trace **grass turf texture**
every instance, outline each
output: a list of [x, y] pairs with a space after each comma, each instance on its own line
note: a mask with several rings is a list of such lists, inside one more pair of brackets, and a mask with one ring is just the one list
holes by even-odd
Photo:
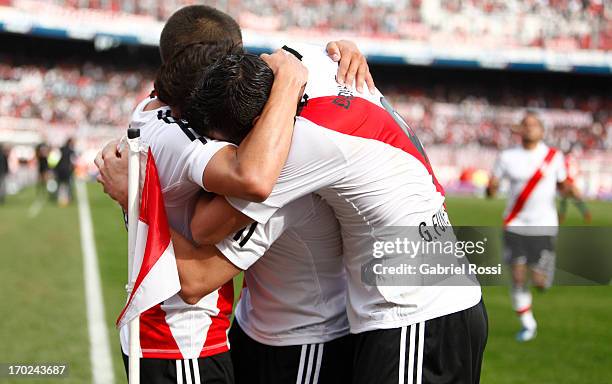
[[85, 306], [82, 258], [77, 210], [76, 203], [63, 209], [47, 201], [36, 217], [29, 217], [28, 212], [35, 198], [34, 189], [29, 189], [15, 196], [9, 196], [5, 205], [0, 205], [0, 293], [1, 297], [0, 334], [0, 363], [67, 363], [69, 367], [68, 377], [60, 379], [41, 379], [37, 380], [0, 378], [0, 383], [86, 383], [91, 381], [88, 338]]
[[[27, 211], [34, 197], [32, 189], [10, 198], [5, 206], [0, 206], [0, 240], [2, 244], [0, 278], [3, 306], [0, 355], [0, 362], [48, 362], [67, 361], [70, 365], [70, 377], [61, 380], [47, 379], [37, 381], [21, 379], [10, 381], [0, 378], [0, 382], [31, 383], [90, 383], [90, 370], [80, 248], [76, 205], [63, 209], [47, 204], [35, 219], [27, 218]], [[592, 287], [556, 287], [544, 294], [534, 294], [534, 312], [539, 323], [539, 336], [530, 343], [518, 344], [513, 339], [519, 323], [511, 309], [507, 287], [484, 287], [484, 298], [488, 310], [490, 330], [481, 383], [603, 383], [612, 381], [612, 333], [608, 327], [612, 318], [612, 287]], [[115, 374], [117, 382], [126, 382], [114, 321], [125, 301], [126, 259], [126, 235], [119, 208], [106, 198], [98, 185], [90, 184], [88, 189], [93, 219]], [[472, 198], [448, 198], [447, 205], [453, 225], [498, 225], [504, 205], [502, 200], [487, 200]], [[593, 225], [612, 226], [612, 203], [592, 202], [588, 204], [593, 213]], [[581, 220], [575, 208], [570, 208], [566, 225], [582, 225]]]

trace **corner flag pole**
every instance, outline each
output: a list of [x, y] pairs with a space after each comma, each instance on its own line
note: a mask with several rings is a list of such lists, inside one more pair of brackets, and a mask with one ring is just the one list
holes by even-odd
[[[126, 289], [129, 297], [135, 282], [137, 276], [133, 274], [134, 258], [139, 217], [140, 173], [140, 130], [136, 128], [129, 128], [127, 133], [129, 150], [128, 163], [128, 282]], [[139, 325], [139, 315], [129, 322], [129, 384], [140, 384], [140, 356]]]

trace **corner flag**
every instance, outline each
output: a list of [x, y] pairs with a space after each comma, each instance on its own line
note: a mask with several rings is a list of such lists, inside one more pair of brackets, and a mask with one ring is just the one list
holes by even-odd
[[141, 198], [140, 211], [136, 234], [132, 275], [129, 280], [134, 282], [128, 301], [118, 318], [116, 324], [119, 328], [149, 309], [179, 292], [181, 287], [169, 229], [157, 170], [153, 156], [149, 149], [147, 159], [145, 177]]

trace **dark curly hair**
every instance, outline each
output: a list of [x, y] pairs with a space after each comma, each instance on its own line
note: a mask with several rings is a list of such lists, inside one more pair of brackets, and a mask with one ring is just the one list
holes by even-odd
[[241, 53], [224, 56], [208, 67], [195, 87], [188, 99], [184, 111], [184, 117], [190, 122], [190, 126], [201, 135], [225, 140], [236, 144], [240, 143], [253, 127], [254, 121], [261, 113], [269, 97], [274, 79], [273, 71], [260, 57], [251, 54]]

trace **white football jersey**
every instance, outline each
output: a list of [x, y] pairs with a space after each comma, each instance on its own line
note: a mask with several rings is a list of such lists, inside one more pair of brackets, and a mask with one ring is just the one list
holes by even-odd
[[[168, 219], [170, 226], [191, 240], [190, 222], [199, 192], [203, 186], [202, 176], [207, 164], [217, 151], [229, 144], [199, 137], [183, 121], [172, 119], [169, 106], [147, 111], [143, 109], [153, 100], [148, 98], [140, 103], [135, 109], [130, 126], [140, 129], [140, 141], [150, 147], [156, 163]], [[186, 304], [177, 294], [140, 315], [140, 338], [142, 354], [144, 358], [189, 359], [208, 356], [227, 351], [229, 347], [227, 336], [233, 304], [233, 285], [231, 281], [202, 299], [195, 305]], [[128, 326], [121, 328], [121, 343], [124, 353], [128, 354]]]
[[324, 198], [333, 209], [340, 223], [343, 243], [343, 255], [348, 277], [348, 316], [352, 333], [356, 333], [376, 329], [395, 328], [423, 321], [465, 309], [477, 304], [481, 298], [480, 287], [468, 281], [455, 283], [462, 286], [419, 286], [366, 284], [363, 280], [362, 268], [373, 261], [372, 244], [382, 238], [390, 238], [384, 234], [392, 228], [417, 228], [423, 223], [430, 226], [444, 208], [443, 190], [436, 179], [418, 139], [378, 92], [374, 95], [360, 93], [339, 85], [335, 80], [338, 65], [329, 59], [323, 50], [305, 47], [297, 49], [310, 73], [300, 114], [296, 119], [294, 134], [288, 159], [270, 197], [261, 204], [228, 197], [229, 204], [260, 223], [266, 223], [281, 207], [314, 191]]
[[342, 261], [342, 243], [338, 221], [330, 207], [318, 196], [310, 194], [296, 200], [280, 209], [264, 224], [253, 223], [232, 238], [228, 238], [217, 246], [224, 255], [236, 265], [245, 270], [245, 285], [235, 312], [235, 318], [246, 334], [260, 343], [277, 346], [323, 343], [345, 335], [349, 332], [346, 311], [346, 283], [344, 267]]
[[[537, 184], [525, 202], [524, 206], [514, 219], [509, 222], [506, 230], [525, 235], [556, 235], [558, 230], [558, 216], [556, 206], [557, 183], [564, 181], [567, 175], [563, 154], [558, 150], [548, 166], [544, 168], [543, 176]], [[538, 169], [542, 166], [544, 160], [550, 148], [544, 143], [539, 143], [537, 147], [532, 150], [528, 150], [521, 146], [503, 151], [497, 159], [493, 169], [493, 175], [499, 179], [507, 179], [509, 183], [508, 200], [504, 216], [507, 216], [527, 183]]]

